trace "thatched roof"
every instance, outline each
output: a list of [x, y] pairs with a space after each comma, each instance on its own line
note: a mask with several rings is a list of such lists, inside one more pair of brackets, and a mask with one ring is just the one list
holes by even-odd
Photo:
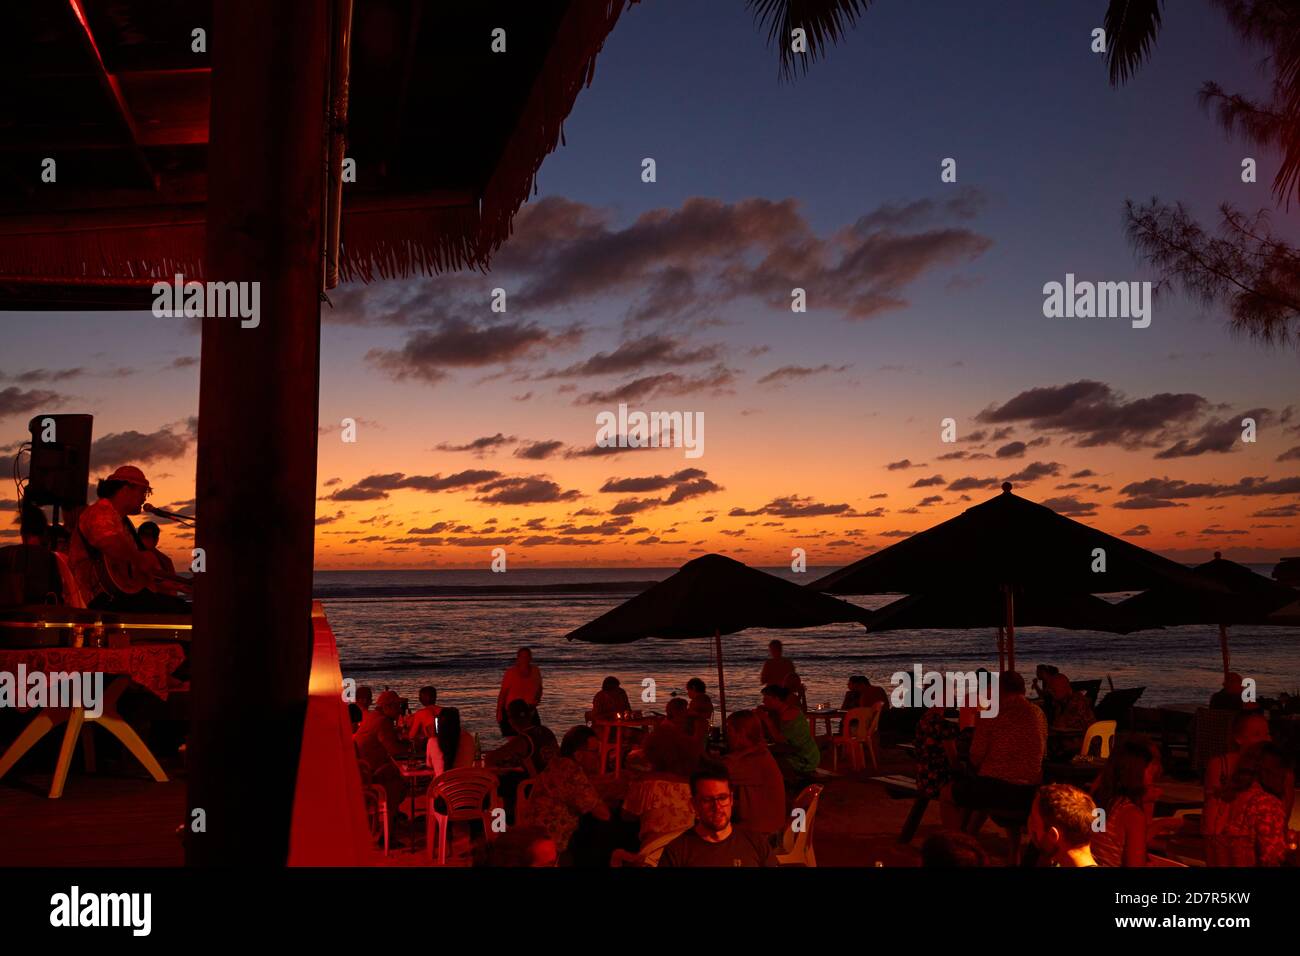
[[[23, 93], [0, 104], [0, 308], [141, 306], [152, 280], [182, 273], [188, 278], [203, 278], [210, 69], [208, 54], [191, 52], [191, 30], [205, 28], [211, 45], [212, 0], [20, 0], [0, 14], [0, 86]], [[345, 154], [356, 161], [357, 182], [344, 185], [339, 274], [345, 282], [484, 267], [510, 233], [513, 216], [535, 188], [537, 169], [562, 138], [561, 127], [582, 87], [592, 82], [596, 56], [629, 0], [480, 0], [458, 3], [417, 0], [357, 0], [352, 24]], [[46, 156], [57, 160], [57, 184], [41, 183], [39, 170]], [[507, 53], [491, 52], [491, 30], [506, 30]]]

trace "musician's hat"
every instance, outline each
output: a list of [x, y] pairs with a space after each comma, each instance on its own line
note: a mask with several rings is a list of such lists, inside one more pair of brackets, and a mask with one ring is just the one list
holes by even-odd
[[141, 486], [147, 488], [151, 487], [144, 474], [138, 467], [125, 465], [118, 468], [107, 480], [112, 481], [121, 481], [130, 484]]

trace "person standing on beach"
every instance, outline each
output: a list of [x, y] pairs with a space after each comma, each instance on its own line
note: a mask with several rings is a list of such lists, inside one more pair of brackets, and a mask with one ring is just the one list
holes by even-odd
[[503, 737], [513, 736], [516, 732], [507, 718], [507, 710], [513, 701], [522, 700], [533, 710], [537, 726], [541, 724], [540, 716], [535, 712], [543, 695], [542, 672], [533, 664], [531, 648], [523, 647], [518, 650], [515, 663], [504, 673], [496, 708], [496, 718]]
[[760, 687], [766, 687], [774, 684], [789, 687], [787, 681], [796, 674], [795, 662], [783, 656], [783, 645], [781, 641], [773, 639], [769, 644], [769, 659], [765, 661], [760, 674]]

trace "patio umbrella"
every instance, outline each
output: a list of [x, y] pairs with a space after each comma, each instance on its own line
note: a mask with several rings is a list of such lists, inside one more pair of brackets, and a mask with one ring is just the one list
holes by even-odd
[[674, 574], [568, 634], [567, 639], [603, 644], [628, 643], [647, 638], [683, 639], [713, 636], [717, 657], [721, 716], [725, 727], [726, 709], [721, 636], [753, 627], [795, 629], [847, 622], [868, 623], [870, 611], [816, 592], [721, 555], [709, 554], [686, 563]]
[[1283, 626], [1300, 626], [1300, 599], [1297, 599], [1269, 615], [1266, 623]]
[[1215, 552], [1214, 559], [1193, 569], [1193, 574], [1204, 581], [1218, 586], [1219, 590], [1171, 585], [1157, 587], [1122, 602], [1119, 607], [1144, 626], [1163, 625], [1218, 624], [1225, 675], [1231, 670], [1227, 627], [1242, 624], [1285, 624], [1286, 620], [1276, 620], [1270, 616], [1298, 598], [1296, 591], [1261, 575], [1238, 563], [1222, 558], [1221, 552]]
[[[980, 591], [913, 594], [899, 599], [875, 611], [868, 625], [868, 631], [931, 629], [971, 629], [996, 628], [998, 632], [999, 668], [1005, 669], [1003, 631], [1007, 623], [1007, 607], [1004, 593], [999, 589], [990, 588]], [[1142, 627], [1115, 605], [1091, 595], [1032, 591], [1015, 598], [1012, 626], [1038, 626], [1117, 633], [1128, 633]]]
[[1017, 622], [1016, 601], [1038, 600], [1037, 613], [1046, 610], [1054, 597], [1144, 589], [1167, 583], [1218, 588], [1177, 563], [1064, 516], [1013, 493], [1011, 483], [1003, 483], [1001, 494], [968, 509], [963, 513], [809, 584], [810, 589], [837, 594], [898, 593], [911, 594], [1001, 594], [1010, 668], [1014, 668], [1014, 629]]

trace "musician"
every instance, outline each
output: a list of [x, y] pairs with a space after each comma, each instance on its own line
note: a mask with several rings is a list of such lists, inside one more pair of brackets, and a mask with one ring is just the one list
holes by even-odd
[[[138, 537], [142, 548], [147, 555], [151, 556], [156, 565], [156, 570], [172, 577], [176, 576], [175, 566], [169, 556], [158, 549], [161, 531], [159, 525], [151, 520], [141, 524], [137, 530]], [[160, 592], [170, 594], [178, 594], [182, 593], [182, 587], [178, 584], [166, 579], [159, 579], [157, 588]]]
[[[128, 516], [141, 513], [144, 502], [153, 490], [139, 467], [125, 465], [97, 484], [98, 500], [82, 512], [72, 539], [69, 560], [75, 575], [92, 608], [117, 611], [188, 613], [188, 602], [159, 590], [156, 582], [160, 567], [152, 553], [143, 549], [137, 531]], [[156, 583], [134, 594], [126, 594], [113, 587], [104, 571], [107, 560], [139, 577]]]

